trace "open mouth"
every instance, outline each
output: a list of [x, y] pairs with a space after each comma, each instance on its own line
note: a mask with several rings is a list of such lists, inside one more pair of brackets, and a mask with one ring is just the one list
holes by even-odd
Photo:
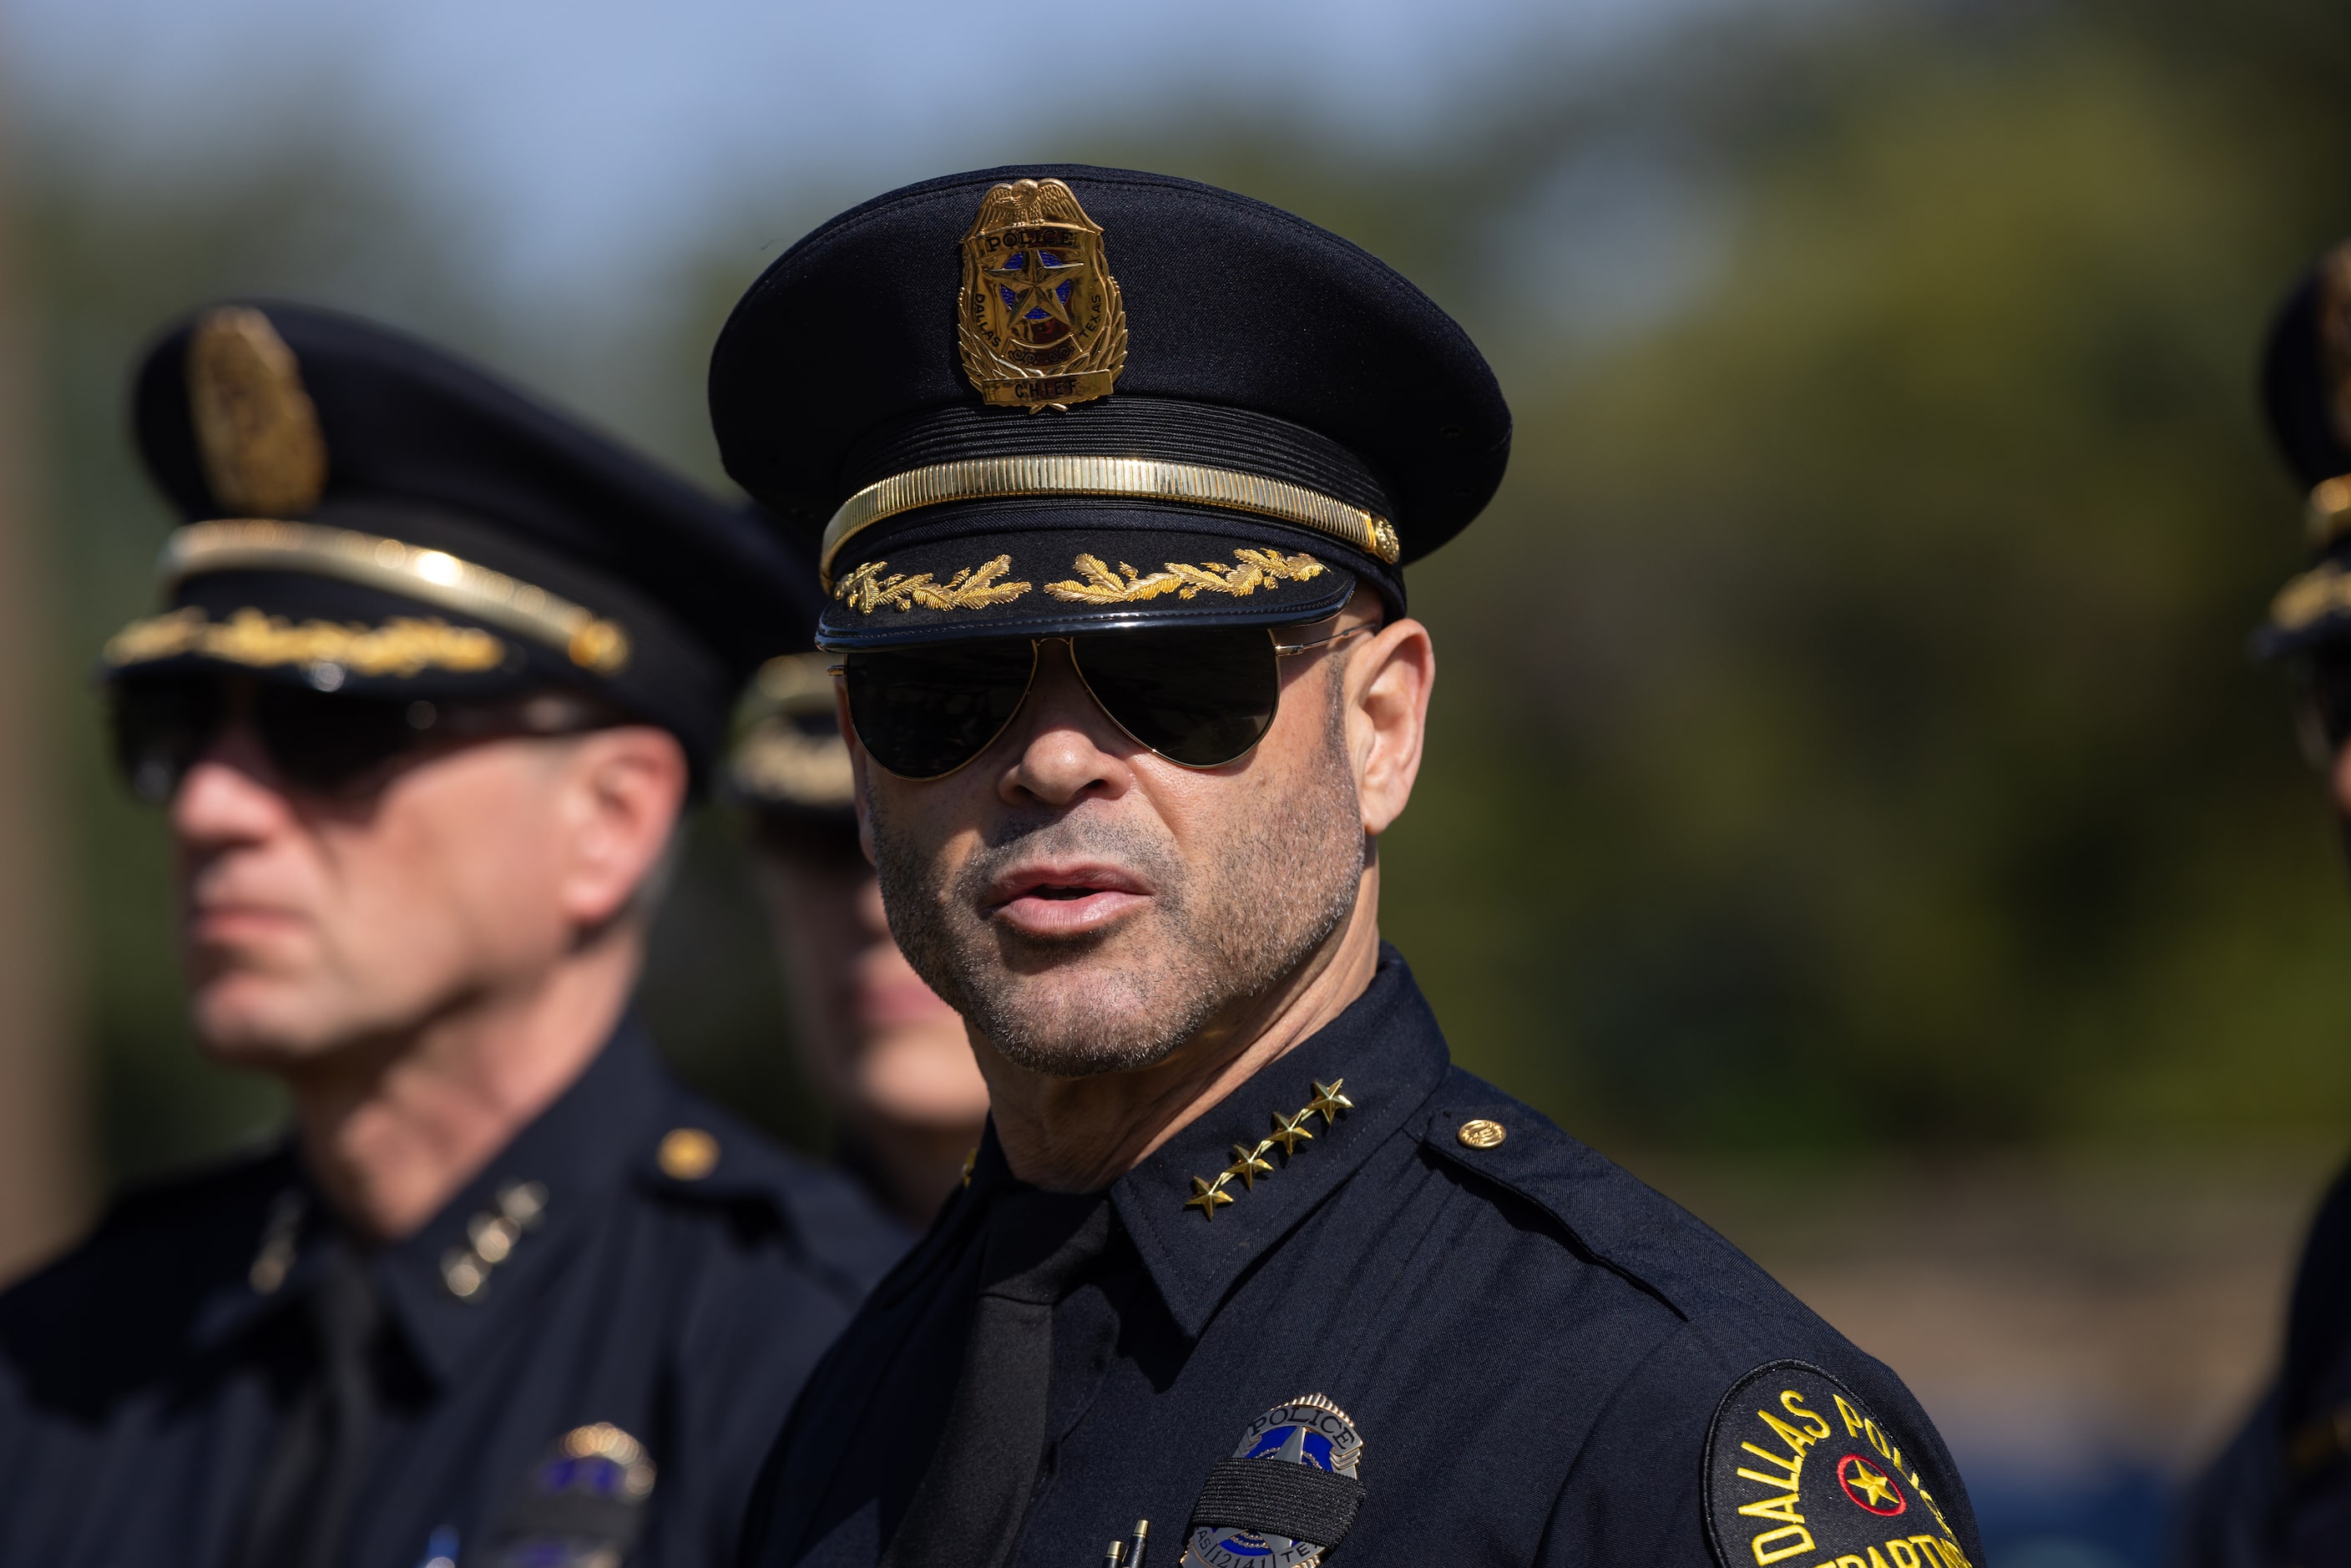
[[1038, 868], [1010, 874], [998, 882], [988, 917], [1032, 936], [1072, 935], [1093, 930], [1144, 904], [1152, 894], [1140, 879], [1113, 866]]

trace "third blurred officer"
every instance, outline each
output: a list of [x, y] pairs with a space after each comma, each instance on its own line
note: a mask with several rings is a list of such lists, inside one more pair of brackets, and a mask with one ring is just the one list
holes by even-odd
[[893, 1251], [893, 1228], [846, 1181], [789, 1158], [673, 1082], [628, 1009], [667, 844], [744, 674], [800, 626], [790, 576], [733, 512], [435, 350], [360, 321], [294, 307], [232, 305], [205, 311], [162, 340], [137, 381], [137, 438], [152, 473], [184, 518], [162, 556], [168, 608], [120, 632], [105, 649], [121, 766], [135, 790], [165, 808], [175, 844], [183, 954], [197, 1037], [214, 1061], [274, 1075], [290, 1091], [295, 1127], [282, 1145], [120, 1203], [88, 1244], [0, 1302], [0, 1563], [243, 1568], [711, 1563], [726, 1553], [758, 1453], [808, 1369]]
[[[2290, 1300], [2283, 1364], [2250, 1421], [2192, 1495], [2183, 1536], [2184, 1558], [2198, 1568], [2312, 1568], [2351, 1563], [2351, 1171], [2345, 1172], [2326, 1197], [2312, 1228]], [[2262, 371], [2264, 402], [2273, 433], [2298, 479], [2309, 488], [2306, 516], [2314, 563], [2282, 589], [2254, 642], [2258, 653], [2286, 662], [2295, 673], [2305, 744], [2325, 776], [2346, 834], [2351, 836], [2351, 243], [2333, 250], [2297, 283], [2271, 330]]]
[[750, 814], [756, 872], [789, 986], [803, 1069], [836, 1119], [834, 1156], [912, 1225], [925, 1226], [963, 1175], [987, 1111], [987, 1088], [974, 1063], [962, 1019], [914, 973], [890, 934], [876, 876], [862, 850], [852, 801], [852, 765], [836, 718], [829, 654], [782, 654], [763, 665], [745, 703], [745, 725], [729, 756], [727, 785]]

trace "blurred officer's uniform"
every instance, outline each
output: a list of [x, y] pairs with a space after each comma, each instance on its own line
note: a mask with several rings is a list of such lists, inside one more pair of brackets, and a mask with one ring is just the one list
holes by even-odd
[[[793, 1157], [674, 1082], [634, 1019], [623, 1017], [586, 1068], [418, 1229], [377, 1246], [360, 1243], [291, 1143], [130, 1196], [79, 1249], [0, 1299], [0, 1563], [413, 1568], [418, 1564], [709, 1563], [726, 1555], [759, 1458], [808, 1371], [904, 1238], [851, 1183]], [[809, 624], [788, 563], [736, 513], [438, 350], [363, 322], [297, 307], [231, 305], [206, 311], [162, 338], [139, 373], [134, 406], [141, 455], [186, 523], [164, 547], [165, 609], [117, 634], [104, 652], [125, 771], [141, 794], [169, 800], [219, 734], [231, 682], [286, 788], [326, 789], [445, 731], [462, 747], [469, 715], [505, 715], [496, 734], [528, 733], [547, 694], [674, 735], [695, 769], [713, 767], [733, 695], [751, 667]]]
[[[2189, 1495], [2180, 1541], [2183, 1560], [2200, 1568], [2270, 1568], [2351, 1563], [2351, 1170], [2327, 1194], [2313, 1226], [2290, 1298], [2283, 1366], [2245, 1427]], [[2298, 480], [2309, 488], [2305, 517], [2314, 562], [2280, 591], [2252, 643], [2260, 657], [2286, 662], [2295, 676], [2304, 747], [2328, 779], [2351, 834], [2351, 777], [2346, 774], [2351, 733], [2351, 243], [2333, 250], [2299, 281], [2273, 325], [2262, 366], [2262, 400], [2274, 435]]]
[[[1711, 1231], [1536, 1113], [1449, 1063], [1447, 1043], [1400, 955], [1382, 948], [1369, 988], [1320, 1030], [1239, 1084], [1101, 1193], [1041, 1191], [1015, 1176], [992, 1124], [966, 1186], [865, 1307], [797, 1405], [747, 1523], [747, 1563], [1052, 1568], [1110, 1556], [1240, 1568], [1426, 1563], [1699, 1563], [1723, 1568], [1961, 1568], [1979, 1552], [1962, 1485], [1936, 1431], [1897, 1377], [1826, 1325]], [[1393, 270], [1347, 242], [1257, 202], [1182, 180], [1078, 166], [1005, 169], [936, 180], [872, 200], [799, 241], [738, 305], [713, 361], [713, 414], [728, 470], [778, 515], [821, 530], [820, 564], [831, 593], [818, 632], [847, 653], [850, 700], [867, 752], [880, 758], [854, 663], [867, 653], [924, 650], [943, 667], [1012, 639], [1310, 627], [1331, 621], [1362, 587], [1403, 615], [1402, 565], [1441, 545], [1483, 509], [1503, 472], [1509, 413], [1491, 373], [1459, 327]], [[1120, 664], [1111, 693], [1088, 664], [1087, 690], [1140, 743], [1185, 766], [1212, 768], [1247, 746], [1217, 736], [1192, 664]], [[875, 676], [883, 708], [904, 696], [908, 759], [873, 763], [904, 779], [942, 778], [987, 743], [985, 724], [925, 761], [919, 753], [972, 709]], [[1022, 698], [1016, 651], [996, 722]], [[1240, 775], [1203, 776], [1199, 789], [1252, 787]]]

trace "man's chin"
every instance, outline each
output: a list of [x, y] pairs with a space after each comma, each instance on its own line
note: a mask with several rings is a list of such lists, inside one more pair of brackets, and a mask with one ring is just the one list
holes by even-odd
[[287, 1069], [325, 1054], [333, 1049], [332, 1031], [323, 1030], [291, 986], [234, 973], [195, 984], [191, 989], [191, 1019], [201, 1051], [208, 1059], [222, 1065], [267, 1071]]

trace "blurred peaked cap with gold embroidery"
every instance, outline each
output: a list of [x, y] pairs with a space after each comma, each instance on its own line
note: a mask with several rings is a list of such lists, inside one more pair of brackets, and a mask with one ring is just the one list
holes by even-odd
[[1402, 612], [1405, 567], [1465, 528], [1494, 495], [1509, 459], [1510, 416], [1491, 371], [1461, 327], [1397, 272], [1350, 242], [1255, 199], [1166, 175], [1075, 165], [1004, 167], [933, 180], [881, 196], [824, 224], [776, 260], [738, 303], [716, 344], [709, 380], [713, 421], [726, 469], [813, 552], [825, 600], [819, 641], [840, 649], [1123, 624], [1295, 623], [1330, 614], [1362, 582]]
[[2262, 411], [2294, 476], [2310, 489], [2301, 513], [2313, 560], [2269, 601], [2269, 614], [2252, 634], [2254, 657], [2282, 658], [2351, 640], [2351, 242], [2343, 242], [2303, 271], [2279, 308], [2262, 356]]
[[765, 663], [750, 682], [738, 706], [722, 786], [725, 796], [758, 815], [764, 827], [801, 836], [820, 832], [853, 841], [855, 831], [852, 767], [837, 723], [831, 654], [810, 651], [780, 655]]
[[678, 734], [701, 775], [716, 761], [737, 692], [763, 660], [807, 643], [817, 609], [812, 578], [757, 509], [716, 499], [575, 419], [428, 343], [355, 317], [277, 301], [231, 301], [194, 311], [164, 329], [138, 367], [131, 401], [135, 439], [150, 474], [183, 520], [162, 547], [163, 610], [127, 626], [106, 647], [103, 673], [113, 681], [217, 666], [350, 695], [489, 699], [548, 685], [575, 686]]
[[2261, 371], [2261, 393], [2271, 431], [2295, 478], [2307, 491], [2304, 519], [2313, 565], [2282, 588], [2252, 643], [2257, 655], [2275, 658], [2351, 639], [2351, 240], [2322, 255], [2295, 282], [2276, 313], [2267, 339]]

